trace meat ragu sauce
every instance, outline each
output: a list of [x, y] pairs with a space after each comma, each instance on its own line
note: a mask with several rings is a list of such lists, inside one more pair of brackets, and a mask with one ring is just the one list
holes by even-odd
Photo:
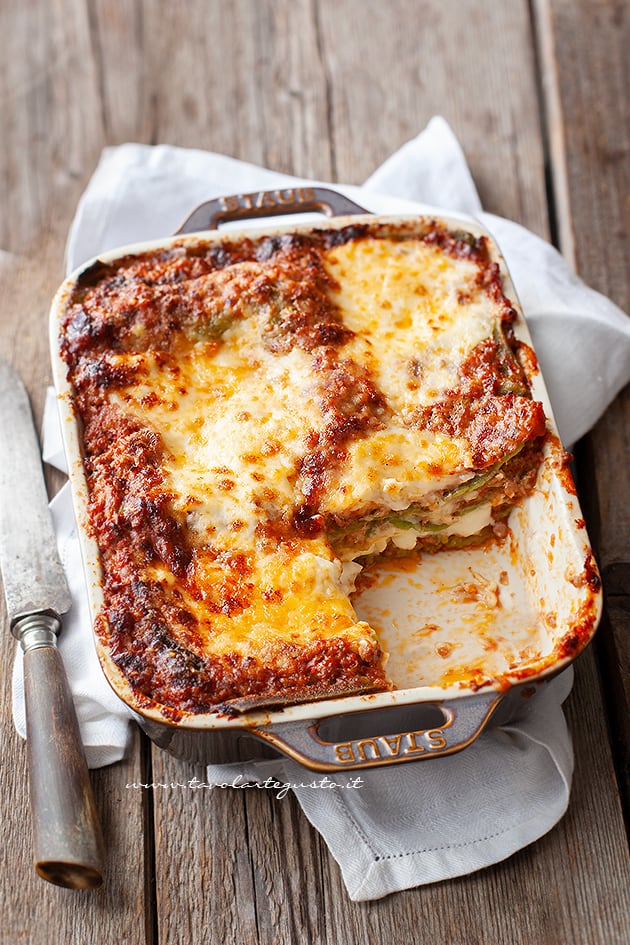
[[[501, 537], [510, 508], [533, 488], [546, 429], [542, 406], [532, 399], [525, 369], [536, 370], [533, 353], [514, 340], [511, 327], [516, 314], [503, 289], [498, 265], [491, 258], [485, 238], [450, 232], [431, 220], [419, 232], [415, 223], [397, 229], [376, 223], [254, 239], [186, 242], [106, 263], [97, 261], [80, 275], [66, 305], [61, 346], [82, 427], [90, 522], [102, 557], [104, 605], [96, 625], [102, 641], [138, 696], [169, 715], [229, 708], [232, 700], [300, 701], [332, 694], [388, 688], [382, 651], [374, 632], [355, 618], [338, 560], [401, 551], [401, 528], [416, 536], [415, 548], [430, 550]], [[426, 328], [415, 326], [395, 390], [387, 387], [381, 338], [357, 322], [371, 305], [363, 300], [355, 312], [346, 309], [345, 276], [356, 253], [380, 252], [386, 242], [395, 255], [409, 251], [432, 267], [450, 259], [462, 267], [456, 287], [439, 290], [456, 313], [425, 303], [436, 334], [474, 309], [492, 312], [492, 330], [465, 330], [467, 350], [437, 357], [438, 375], [415, 340]], [[459, 524], [484, 502], [489, 516], [475, 536]], [[403, 468], [391, 508], [381, 483], [392, 467]], [[228, 432], [240, 443], [240, 424], [252, 435], [252, 448], [235, 454]], [[392, 507], [400, 519], [406, 494], [413, 519], [393, 525]], [[386, 444], [390, 432], [397, 445], [393, 453]], [[389, 318], [384, 299], [380, 319]], [[252, 404], [240, 400], [253, 390]]]

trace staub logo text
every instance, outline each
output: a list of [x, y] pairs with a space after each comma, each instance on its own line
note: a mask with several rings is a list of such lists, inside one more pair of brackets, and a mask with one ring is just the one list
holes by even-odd
[[427, 753], [444, 751], [447, 747], [447, 741], [443, 729], [433, 729], [429, 730], [379, 736], [373, 738], [356, 740], [335, 744], [334, 749], [337, 762], [342, 764], [357, 763], [363, 762], [368, 764], [372, 761], [405, 756], [414, 757]]
[[313, 189], [308, 187], [302, 188], [291, 188], [234, 195], [221, 198], [220, 204], [222, 212], [231, 213], [261, 209], [285, 208], [288, 206], [311, 203], [316, 199]]

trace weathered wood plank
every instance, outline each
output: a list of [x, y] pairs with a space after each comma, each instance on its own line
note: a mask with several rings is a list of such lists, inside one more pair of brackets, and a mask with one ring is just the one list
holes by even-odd
[[[588, 0], [543, 0], [535, 5], [543, 39], [542, 60], [547, 93], [550, 143], [556, 192], [562, 195], [558, 205], [558, 224], [562, 250], [589, 284], [613, 299], [625, 311], [630, 313], [630, 114], [626, 95], [630, 82], [630, 65], [627, 54], [630, 37], [630, 10], [627, 3], [610, 0], [595, 3]], [[600, 559], [605, 570], [621, 562], [630, 562], [630, 464], [627, 457], [630, 438], [630, 391], [621, 396], [592, 434], [592, 447], [597, 463], [595, 487], [598, 502]]]
[[[66, 232], [84, 182], [103, 144], [95, 92], [84, 3], [48, 4], [31, 1], [18, 5], [2, 5], [0, 28], [0, 123], [3, 145], [0, 151], [0, 186], [3, 196], [3, 212], [0, 216], [0, 353], [18, 368], [28, 387], [38, 424], [41, 418], [45, 385], [50, 381], [47, 316], [51, 296], [63, 276], [63, 252]], [[1, 712], [2, 738], [2, 791], [0, 795], [0, 820], [3, 826], [0, 942], [12, 945], [16, 942], [67, 943], [75, 945], [97, 938], [104, 941], [141, 941], [145, 938], [144, 895], [143, 798], [124, 786], [142, 776], [138, 735], [125, 762], [91, 774], [107, 847], [105, 886], [94, 892], [73, 892], [52, 886], [37, 877], [33, 868], [25, 747], [12, 727], [10, 691], [14, 646], [1, 612], [0, 664], [5, 695]], [[129, 884], [131, 874], [140, 882]]]
[[[142, 64], [140, 74], [150, 76], [150, 94], [145, 95], [144, 105], [150, 116], [150, 139], [188, 147], [202, 147], [286, 172], [297, 167], [304, 176], [330, 178], [331, 170], [328, 147], [315, 148], [313, 143], [327, 140], [326, 92], [318, 60], [316, 23], [308, 2], [273, 4], [242, 0], [229, 4], [189, 1], [185, 4], [160, 4], [158, 17], [155, 3], [142, 4], [141, 27]], [[138, 130], [118, 123], [116, 102], [125, 96], [124, 72], [116, 79], [110, 78], [106, 97], [108, 120], [118, 141]], [[108, 50], [118, 39], [98, 29], [103, 62], [107, 62]], [[107, 26], [107, 10], [126, 4], [100, 0], [103, 12], [94, 25]], [[117, 56], [122, 59], [130, 52], [127, 40], [124, 54], [119, 43]], [[273, 133], [280, 126], [282, 135]]]
[[[627, 103], [630, 69], [627, 53], [630, 42], [630, 10], [627, 3], [610, 0], [603, 2], [543, 0], [535, 5], [544, 40], [541, 56], [544, 72], [552, 162], [559, 195], [558, 229], [563, 249], [586, 280], [630, 313], [630, 114]], [[630, 389], [621, 394], [596, 427], [581, 450], [581, 475], [589, 493], [585, 508], [602, 569], [609, 606], [598, 641], [609, 700], [618, 765], [626, 806], [630, 803], [630, 733], [627, 722], [630, 712], [630, 692], [627, 673], [630, 662], [627, 603], [630, 587]]]
[[331, 136], [337, 179], [360, 183], [400, 145], [417, 134], [433, 114], [443, 114], [464, 144], [485, 209], [516, 219], [544, 236], [548, 232], [545, 192], [541, 185], [543, 162], [528, 3], [494, 4], [492, 8], [474, 1], [412, 4], [326, 0], [318, 4], [322, 54], [330, 104]]
[[630, 10], [623, 0], [539, 0], [536, 4], [538, 18], [548, 37], [544, 63], [547, 98], [552, 104], [556, 121], [549, 132], [554, 162], [554, 177], [559, 181], [565, 175], [570, 205], [564, 212], [563, 227], [574, 234], [562, 251], [569, 256], [573, 244], [576, 268], [593, 286], [612, 298], [626, 311], [630, 306], [630, 250], [628, 238], [628, 194], [630, 187], [630, 118], [627, 105], [627, 91], [630, 78], [630, 65], [626, 54], [630, 32]]
[[[92, 54], [93, 80], [98, 90], [98, 116], [108, 146], [130, 141], [150, 142], [154, 133], [153, 125], [155, 97], [150, 86], [150, 63], [146, 62], [145, 35], [146, 24], [141, 0], [97, 0], [86, 5]], [[130, 64], [133, 71], [134, 80], [129, 82]]]
[[20, 5], [3, 4], [0, 13], [0, 30], [4, 52], [0, 66], [0, 113], [2, 117], [3, 146], [0, 150], [0, 185], [3, 195], [3, 213], [0, 222], [0, 246], [4, 251], [31, 254], [40, 246], [44, 236], [56, 238], [62, 251], [67, 230], [84, 182], [95, 162], [103, 144], [96, 78], [90, 49], [88, 20], [83, 0], [68, 0], [62, 5], [43, 4], [36, 0], [28, 0]]
[[603, 674], [607, 680], [607, 702], [612, 743], [615, 750], [616, 764], [626, 819], [630, 819], [630, 714], [627, 709], [630, 704], [630, 648], [626, 645], [630, 631], [630, 595], [617, 596], [611, 593], [608, 597], [601, 633], [600, 649]]
[[[108, 768], [92, 772], [91, 778], [107, 849], [104, 884], [95, 891], [75, 892], [50, 885], [36, 876], [32, 862], [30, 817], [28, 811], [28, 786], [26, 776], [25, 746], [12, 730], [12, 724], [3, 711], [3, 788], [0, 816], [3, 826], [3, 839], [1, 859], [3, 869], [2, 890], [3, 910], [0, 943], [10, 945], [21, 941], [55, 945], [61, 941], [78, 945], [91, 940], [96, 928], [102, 941], [145, 941], [145, 906], [142, 796], [138, 793], [127, 789], [126, 784], [143, 780], [139, 762], [138, 735], [134, 737], [128, 759]], [[2, 654], [6, 662], [11, 660], [12, 650]], [[130, 875], [137, 879], [130, 884]]]

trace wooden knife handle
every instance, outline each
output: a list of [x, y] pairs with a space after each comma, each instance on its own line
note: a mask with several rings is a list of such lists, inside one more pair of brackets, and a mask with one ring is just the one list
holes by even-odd
[[103, 842], [76, 714], [63, 663], [56, 645], [54, 618], [38, 615], [27, 619], [26, 626], [17, 633], [24, 651], [24, 678], [28, 758], [35, 866], [39, 875], [48, 882], [74, 889], [89, 889], [102, 883]]

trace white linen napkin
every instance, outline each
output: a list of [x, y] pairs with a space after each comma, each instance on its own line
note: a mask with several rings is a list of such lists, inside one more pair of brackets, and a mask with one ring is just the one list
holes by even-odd
[[[351, 899], [376, 899], [391, 892], [463, 874], [497, 862], [547, 832], [563, 814], [569, 799], [573, 754], [561, 707], [571, 687], [572, 669], [542, 689], [517, 719], [488, 729], [473, 745], [457, 755], [380, 770], [335, 775], [333, 789], [296, 763], [282, 759], [236, 766], [212, 766], [207, 769], [208, 784], [229, 784], [235, 778], [264, 784], [269, 777], [290, 786], [309, 820], [320, 831], [341, 868]], [[447, 123], [435, 117], [423, 132], [388, 159], [361, 188], [332, 185], [372, 211], [413, 212], [431, 206], [478, 216], [496, 237], [504, 253], [531, 329], [563, 441], [570, 445], [590, 428], [619, 390], [630, 380], [630, 320], [608, 300], [584, 286], [553, 248], [515, 223], [483, 213], [464, 155]], [[170, 147], [129, 144], [106, 150], [78, 207], [67, 245], [68, 271], [98, 253], [125, 243], [169, 235], [199, 202], [223, 194], [295, 185], [299, 180], [216, 154]], [[60, 551], [71, 585], [74, 602], [59, 643], [76, 700], [82, 736], [91, 768], [111, 763], [124, 755], [131, 712], [114, 695], [100, 672], [91, 637], [82, 570], [69, 492], [66, 485], [52, 503]], [[46, 410], [44, 459], [63, 469], [65, 465], [53, 395]], [[22, 663], [19, 650], [14, 667], [13, 705], [16, 728], [24, 736]], [[358, 775], [361, 785], [348, 785]]]

